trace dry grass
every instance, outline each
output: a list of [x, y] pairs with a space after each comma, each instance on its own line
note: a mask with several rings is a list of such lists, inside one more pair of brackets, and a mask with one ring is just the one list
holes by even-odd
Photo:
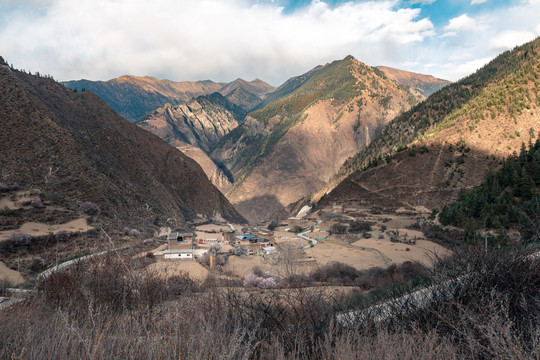
[[469, 281], [436, 296], [425, 309], [396, 309], [390, 321], [376, 325], [365, 323], [353, 328], [340, 328], [334, 321], [336, 312], [341, 309], [348, 298], [317, 287], [292, 289], [258, 290], [235, 289], [208, 282], [202, 287], [183, 275], [167, 281], [146, 267], [145, 259], [119, 261], [112, 257], [78, 266], [50, 277], [32, 299], [7, 311], [0, 312], [0, 358], [65, 359], [357, 359], [538, 359], [540, 327], [540, 296], [537, 290], [540, 285], [540, 266], [538, 262], [514, 253], [485, 255], [478, 252], [462, 258], [455, 257], [435, 269], [441, 278], [451, 278], [468, 266]]

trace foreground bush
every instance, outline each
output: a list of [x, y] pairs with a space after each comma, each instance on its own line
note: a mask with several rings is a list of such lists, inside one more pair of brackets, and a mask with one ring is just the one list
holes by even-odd
[[[335, 320], [336, 310], [344, 300], [325, 288], [271, 289], [237, 290], [231, 287], [199, 288], [187, 277], [166, 280], [149, 271], [133, 271], [142, 265], [128, 259], [109, 258], [73, 268], [53, 275], [38, 287], [38, 292], [31, 300], [0, 313], [0, 358], [59, 359], [279, 359], [535, 359], [540, 352], [540, 292], [540, 263], [526, 254], [512, 253], [485, 254], [473, 251], [469, 256], [453, 258], [451, 262], [441, 262], [434, 270], [441, 282], [454, 279], [452, 287], [443, 287], [422, 307], [408, 306], [396, 307], [388, 320], [378, 323], [367, 321], [343, 329]], [[410, 264], [403, 271], [415, 271]]]
[[100, 213], [100, 209], [98, 205], [92, 202], [80, 202], [79, 200], [78, 205], [78, 210], [82, 212], [89, 215], [97, 215]]

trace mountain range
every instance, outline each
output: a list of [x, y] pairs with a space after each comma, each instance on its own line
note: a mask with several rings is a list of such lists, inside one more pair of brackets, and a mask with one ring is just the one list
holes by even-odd
[[[231, 199], [244, 215], [255, 221], [268, 216], [299, 197], [324, 185], [347, 158], [366, 146], [391, 119], [450, 82], [425, 75], [412, 73], [386, 67], [372, 68], [349, 56], [343, 60], [316, 67], [304, 74], [292, 78], [276, 89], [260, 80], [249, 82], [238, 79], [217, 89], [209, 81], [193, 83], [207, 85], [201, 92], [217, 90], [213, 93], [200, 95], [187, 101], [182, 99], [186, 91], [177, 94], [176, 100], [153, 109], [138, 119], [135, 123], [159, 136], [199, 163], [210, 180]], [[146, 91], [154, 91], [153, 97], [172, 98], [171, 83], [184, 90], [187, 83], [175, 83], [148, 78], [124, 77], [118, 79], [132, 79], [130, 87], [104, 91], [101, 87], [110, 86], [119, 81], [100, 82], [72, 81], [63, 84], [80, 91], [83, 85], [97, 93], [114, 108], [120, 106], [119, 113], [124, 114], [131, 110], [132, 103], [120, 103], [114, 99], [121, 97], [135, 99]], [[144, 82], [152, 79], [151, 86]]]
[[178, 82], [167, 80], [160, 80], [150, 76], [141, 77], [129, 75], [125, 75], [120, 77], [106, 81], [77, 80], [63, 82], [62, 85], [77, 91], [89, 90], [99, 96], [115, 111], [130, 122], [134, 122], [151, 112], [167, 104], [175, 105], [186, 102], [201, 95], [207, 95], [218, 92], [225, 96], [230, 102], [240, 107], [246, 113], [259, 103], [265, 96], [273, 91], [274, 87], [258, 79], [249, 82], [241, 79], [236, 80], [230, 83], [217, 83], [210, 80], [192, 82], [188, 81]]
[[[199, 162], [212, 182], [222, 190], [241, 212], [253, 221], [266, 217], [299, 197], [324, 185], [346, 159], [365, 147], [384, 127], [393, 118], [450, 82], [429, 76], [384, 67], [372, 68], [349, 56], [343, 60], [318, 66], [304, 74], [290, 79], [276, 90], [260, 80], [249, 82], [239, 79], [222, 87], [218, 92], [200, 96], [176, 105], [168, 103], [147, 113], [135, 123], [156, 134]], [[129, 98], [142, 93], [149, 87], [139, 85], [140, 89], [122, 95]], [[152, 83], [152, 89], [167, 88], [170, 82], [159, 85]], [[66, 86], [77, 88], [80, 82], [66, 82]], [[162, 96], [170, 96], [171, 92], [162, 92]], [[107, 94], [103, 100], [111, 101]], [[120, 109], [121, 114], [129, 109]], [[98, 81], [95, 85], [104, 85]]]
[[[478, 184], [488, 169], [497, 168], [504, 157], [519, 149], [522, 143], [532, 142], [540, 133], [538, 117], [540, 82], [539, 39], [510, 51], [505, 52], [474, 74], [453, 84], [431, 76], [385, 67], [370, 67], [351, 57], [316, 67], [302, 75], [290, 79], [276, 89], [260, 80], [249, 82], [239, 79], [227, 84], [210, 82], [176, 83], [170, 81], [126, 76], [106, 82], [90, 82], [85, 84], [106, 90], [101, 95], [125, 114], [135, 109], [144, 115], [129, 118], [139, 126], [123, 122], [94, 95], [82, 90], [82, 81], [63, 83], [78, 91], [59, 90], [53, 80], [32, 77], [3, 66], [7, 84], [24, 81], [13, 88], [27, 89], [27, 93], [39, 95], [28, 104], [3, 108], [17, 110], [11, 118], [23, 117], [19, 112], [26, 106], [25, 114], [34, 106], [42, 118], [61, 119], [60, 129], [76, 129], [66, 118], [72, 111], [80, 125], [115, 129], [123, 134], [113, 145], [108, 137], [105, 145], [89, 141], [88, 132], [70, 130], [66, 135], [73, 144], [89, 149], [111, 148], [106, 151], [97, 151], [114, 170], [94, 164], [84, 165], [95, 173], [106, 172], [105, 177], [125, 180], [131, 177], [127, 174], [110, 174], [121, 167], [130, 167], [108, 158], [111, 153], [134, 153], [142, 161], [141, 149], [120, 148], [120, 142], [132, 146], [135, 138], [149, 135], [143, 128], [166, 140], [172, 147], [152, 137], [154, 152], [179, 150], [196, 160], [205, 170], [179, 156], [194, 169], [191, 178], [211, 179], [243, 215], [251, 221], [266, 219], [292, 202], [290, 209], [305, 203], [325, 204], [358, 201], [388, 208], [420, 205], [436, 210], [456, 197], [458, 190]], [[204, 211], [191, 206], [200, 200], [187, 200], [183, 197], [174, 200], [182, 214], [180, 222], [200, 216], [210, 219], [212, 206], [220, 217], [241, 218], [220, 195], [212, 195], [220, 205], [206, 206]], [[39, 155], [47, 160], [37, 167], [41, 171], [63, 168], [63, 160], [56, 165], [55, 159], [62, 156]], [[3, 173], [15, 173], [15, 163], [21, 163], [21, 156], [12, 153], [17, 162], [3, 165]], [[137, 167], [154, 168], [162, 153], [149, 155], [152, 160]], [[125, 196], [135, 194], [124, 188], [116, 184], [118, 192]], [[174, 185], [160, 173], [160, 181], [167, 183], [166, 193]], [[212, 189], [204, 181], [205, 193], [216, 194]], [[11, 104], [17, 97], [5, 91]], [[120, 205], [115, 211], [130, 212]], [[45, 140], [53, 136], [43, 130]], [[8, 135], [5, 142], [18, 137]], [[30, 181], [19, 174], [21, 182]], [[193, 186], [189, 193], [199, 193]], [[36, 175], [32, 168], [26, 172]], [[20, 124], [31, 127], [21, 120]]]

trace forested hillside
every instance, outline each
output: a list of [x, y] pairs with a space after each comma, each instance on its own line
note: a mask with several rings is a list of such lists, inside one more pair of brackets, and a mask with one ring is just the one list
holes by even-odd
[[[400, 151], [415, 142], [428, 143], [448, 141], [447, 135], [452, 135], [456, 142], [461, 138], [468, 137], [479, 145], [485, 144], [484, 148], [495, 150], [493, 145], [516, 139], [512, 145], [499, 146], [500, 156], [506, 156], [518, 149], [521, 142], [529, 137], [529, 133], [540, 129], [538, 117], [533, 110], [540, 105], [540, 38], [510, 51], [504, 52], [488, 64], [473, 74], [436, 92], [426, 100], [393, 120], [370, 146], [345, 162], [339, 172], [337, 177], [341, 177], [370, 164], [374, 159], [383, 160], [385, 156]], [[492, 129], [492, 133], [482, 133], [483, 128]]]
[[443, 208], [440, 214], [440, 221], [445, 225], [453, 225], [467, 229], [467, 238], [473, 238], [477, 229], [481, 228], [498, 230], [500, 235], [504, 235], [505, 231], [514, 228], [519, 228], [523, 241], [535, 241], [540, 240], [540, 139], [526, 150], [524, 146], [519, 155], [514, 155], [505, 160], [501, 168], [496, 172], [491, 172], [480, 185], [469, 191], [460, 192], [458, 199]]

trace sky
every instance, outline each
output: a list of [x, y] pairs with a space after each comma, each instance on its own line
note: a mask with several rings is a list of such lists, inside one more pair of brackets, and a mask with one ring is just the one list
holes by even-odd
[[0, 0], [0, 56], [19, 69], [51, 75], [57, 80], [107, 80], [127, 74], [179, 81], [211, 80], [225, 82], [240, 78], [251, 80], [259, 78], [277, 87], [291, 77], [305, 73], [314, 67], [351, 55], [370, 66], [384, 65], [455, 81], [473, 72], [504, 51], [540, 36], [540, 0], [390, 0], [386, 1], [342, 0], [67, 0]]

